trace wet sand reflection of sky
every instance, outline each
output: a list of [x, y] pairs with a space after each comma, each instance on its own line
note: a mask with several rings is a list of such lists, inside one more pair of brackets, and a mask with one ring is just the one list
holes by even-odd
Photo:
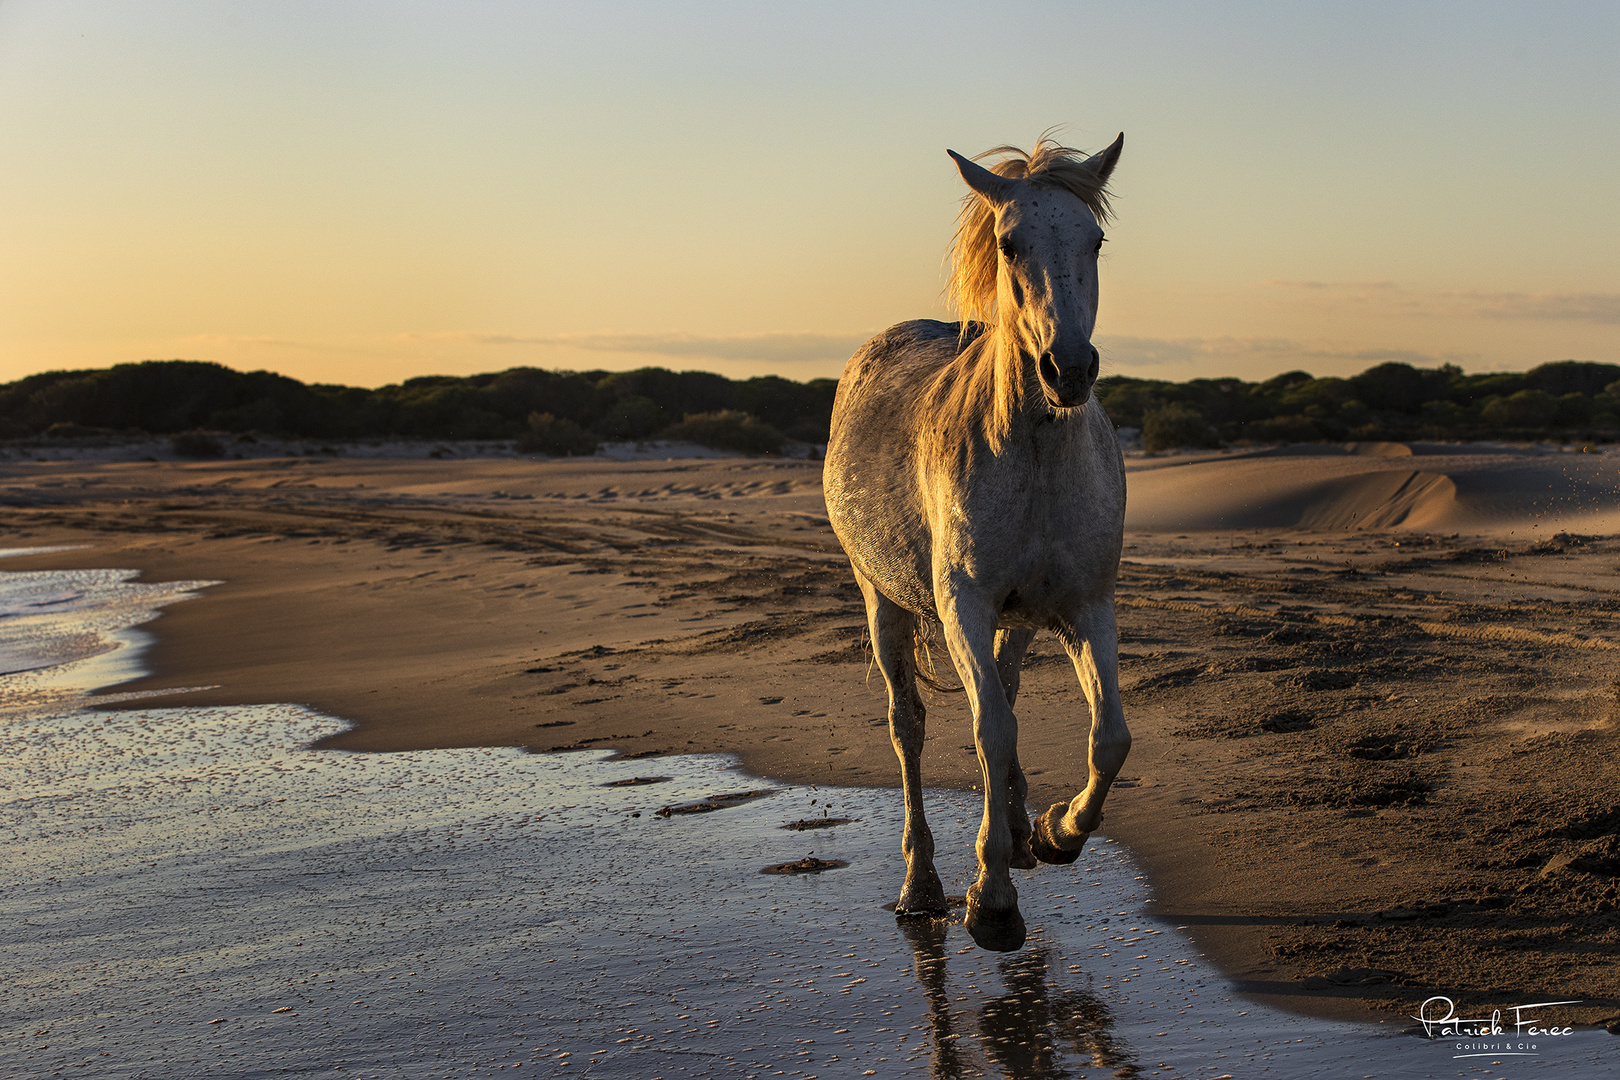
[[[588, 1062], [591, 1075], [815, 1075], [1060, 1076], [1095, 1063], [1130, 1076], [1135, 1062], [1085, 970], [1067, 970], [1050, 941], [1009, 956], [982, 953], [952, 920], [897, 921], [879, 904], [896, 869], [884, 842], [899, 820], [887, 792], [790, 789], [711, 813], [657, 817], [658, 808], [737, 787], [739, 777], [714, 758], [660, 759], [667, 781], [624, 789], [603, 786], [646, 763], [605, 761], [600, 753], [543, 756], [499, 749], [370, 756], [301, 749], [337, 724], [294, 706], [41, 715], [8, 724], [9, 776], [8, 827], [17, 844], [0, 905], [27, 927], [7, 945], [9, 1036], [0, 1063], [32, 1072], [108, 1052], [130, 1076], [196, 1063], [196, 1074], [264, 1075], [340, 1066], [350, 1075], [430, 1064], [444, 1076], [500, 1066], [568, 1070]], [[765, 875], [763, 866], [811, 852], [852, 864], [820, 875]], [[782, 824], [826, 811], [829, 802], [852, 823], [829, 830], [784, 830]]]

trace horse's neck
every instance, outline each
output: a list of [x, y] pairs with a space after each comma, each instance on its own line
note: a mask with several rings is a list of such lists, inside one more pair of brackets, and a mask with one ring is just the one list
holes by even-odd
[[968, 443], [979, 437], [997, 457], [1039, 438], [1050, 439], [1054, 425], [1034, 371], [1034, 360], [1014, 334], [994, 325], [962, 349], [953, 362], [940, 372], [929, 401], [929, 421], [923, 425], [925, 454], [941, 461], [959, 454]]
[[1006, 440], [1027, 437], [1034, 428], [1047, 423], [1049, 413], [1035, 373], [1035, 360], [1016, 334], [998, 324], [987, 333], [987, 360], [994, 366], [992, 418], [996, 428]]

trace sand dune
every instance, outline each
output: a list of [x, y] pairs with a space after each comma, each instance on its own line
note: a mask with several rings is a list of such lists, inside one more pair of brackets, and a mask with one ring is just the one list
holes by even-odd
[[1404, 529], [1470, 533], [1605, 532], [1620, 530], [1620, 468], [1613, 455], [1539, 449], [1375, 443], [1340, 447], [1292, 447], [1254, 452], [1132, 459], [1129, 463], [1128, 529], [1155, 532], [1185, 532], [1228, 529], [1297, 528], [1326, 531]]

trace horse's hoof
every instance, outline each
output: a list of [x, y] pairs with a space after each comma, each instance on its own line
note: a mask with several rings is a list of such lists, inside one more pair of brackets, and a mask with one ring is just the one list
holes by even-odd
[[1040, 863], [1032, 848], [1033, 838], [1027, 838], [1021, 843], [1017, 843], [1009, 860], [1009, 866], [1016, 869], [1027, 870], [1035, 869]]
[[1021, 948], [1026, 938], [1026, 925], [1017, 907], [1003, 910], [986, 909], [970, 903], [964, 923], [975, 943], [980, 947], [989, 951], [1008, 952]]
[[949, 908], [941, 890], [936, 889], [937, 895], [931, 897], [921, 893], [914, 895], [904, 891], [893, 909], [898, 918], [935, 918], [948, 915]]
[[936, 874], [931, 873], [919, 881], [908, 880], [895, 907], [895, 914], [900, 917], [938, 917], [948, 914], [949, 908], [940, 882]]
[[1057, 845], [1054, 824], [1068, 808], [1062, 803], [1054, 805], [1038, 817], [1033, 824], [1030, 846], [1034, 856], [1042, 862], [1055, 865], [1065, 865], [1075, 863], [1082, 849], [1066, 850]]

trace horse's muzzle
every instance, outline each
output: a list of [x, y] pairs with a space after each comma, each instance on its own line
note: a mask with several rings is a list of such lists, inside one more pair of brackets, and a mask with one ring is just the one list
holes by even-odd
[[1100, 358], [1096, 348], [1088, 343], [1084, 348], [1060, 360], [1056, 351], [1048, 350], [1041, 355], [1038, 367], [1039, 376], [1049, 403], [1058, 408], [1073, 408], [1086, 404], [1098, 375]]

